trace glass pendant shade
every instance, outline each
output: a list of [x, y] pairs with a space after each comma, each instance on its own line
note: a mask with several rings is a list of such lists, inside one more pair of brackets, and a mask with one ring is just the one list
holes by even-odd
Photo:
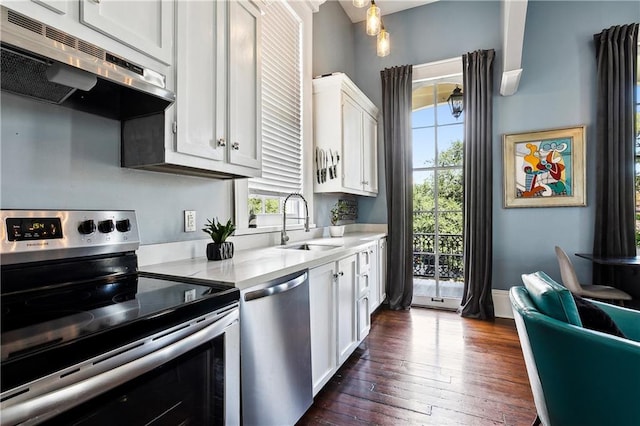
[[460, 88], [456, 84], [456, 87], [451, 94], [447, 100], [451, 110], [452, 115], [457, 119], [461, 114], [463, 110], [463, 94]]
[[366, 0], [353, 0], [353, 5], [354, 7], [361, 8], [365, 6], [369, 2]]
[[366, 24], [366, 33], [371, 36], [376, 36], [380, 32], [381, 26], [381, 19], [380, 10], [372, 0], [371, 5], [367, 11]]
[[377, 56], [382, 57], [389, 55], [390, 51], [390, 39], [389, 34], [383, 25], [377, 37]]

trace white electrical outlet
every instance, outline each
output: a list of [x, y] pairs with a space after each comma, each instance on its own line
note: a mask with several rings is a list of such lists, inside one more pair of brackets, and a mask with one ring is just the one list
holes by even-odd
[[196, 230], [196, 211], [189, 211], [185, 210], [184, 213], [184, 232], [195, 232]]

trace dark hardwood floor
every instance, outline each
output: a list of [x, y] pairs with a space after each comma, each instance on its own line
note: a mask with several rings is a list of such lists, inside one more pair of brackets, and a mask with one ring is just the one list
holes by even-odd
[[465, 319], [453, 312], [415, 308], [408, 311], [380, 310], [374, 315], [370, 334], [332, 379], [316, 397], [313, 405], [298, 424], [303, 425], [412, 425], [417, 424], [440, 425], [530, 425], [535, 417], [535, 409], [515, 326], [512, 320], [498, 319], [494, 322]]

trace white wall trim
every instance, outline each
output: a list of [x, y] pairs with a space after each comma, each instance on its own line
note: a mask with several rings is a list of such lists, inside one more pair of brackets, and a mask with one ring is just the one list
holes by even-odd
[[512, 319], [514, 318], [509, 297], [509, 291], [505, 290], [493, 289], [492, 294], [494, 304], [494, 308], [495, 316], [499, 318], [507, 318]]
[[462, 74], [462, 56], [457, 57], [413, 66], [412, 77], [413, 82], [427, 81], [430, 80], [463, 75]]

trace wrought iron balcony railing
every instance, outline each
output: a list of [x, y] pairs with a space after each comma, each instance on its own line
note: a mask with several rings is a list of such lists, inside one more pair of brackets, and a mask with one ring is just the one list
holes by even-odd
[[463, 277], [463, 238], [461, 234], [439, 234], [437, 243], [439, 252], [437, 266], [435, 250], [436, 246], [436, 237], [434, 233], [428, 233], [414, 232], [413, 239], [413, 262], [414, 276], [421, 277], [432, 278], [436, 276], [436, 266], [438, 270], [438, 277], [448, 279], [457, 279]]

